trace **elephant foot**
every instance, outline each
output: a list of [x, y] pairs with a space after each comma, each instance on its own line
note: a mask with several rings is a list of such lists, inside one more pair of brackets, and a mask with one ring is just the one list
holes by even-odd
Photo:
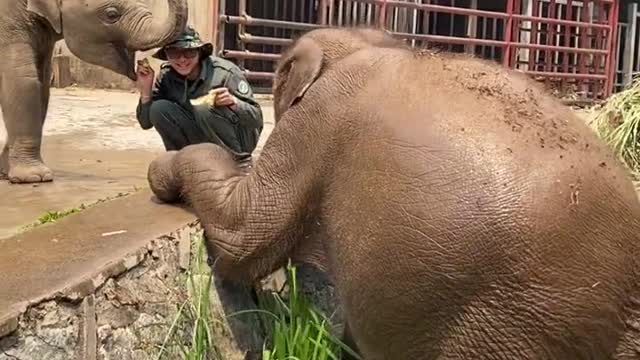
[[19, 184], [26, 183], [36, 183], [53, 181], [53, 171], [41, 162], [38, 162], [33, 164], [15, 164], [10, 167], [8, 174], [8, 178], [11, 183]]

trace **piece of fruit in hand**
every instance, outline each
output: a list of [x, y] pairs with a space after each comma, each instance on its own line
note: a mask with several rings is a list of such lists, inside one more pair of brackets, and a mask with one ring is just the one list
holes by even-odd
[[210, 108], [214, 107], [216, 95], [215, 93], [209, 93], [205, 95], [197, 98], [191, 99], [190, 98], [190, 102], [193, 106], [200, 107], [206, 107]]

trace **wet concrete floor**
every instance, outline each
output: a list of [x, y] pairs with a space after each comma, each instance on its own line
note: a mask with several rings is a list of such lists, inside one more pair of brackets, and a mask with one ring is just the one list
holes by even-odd
[[[48, 116], [45, 123], [42, 155], [45, 162], [53, 169], [55, 178], [51, 183], [19, 185], [0, 180], [0, 238], [6, 238], [37, 219], [48, 211], [62, 211], [147, 187], [146, 174], [148, 163], [164, 150], [161, 139], [153, 128], [146, 131], [140, 128], [135, 117], [135, 109], [138, 97], [135, 92], [78, 88], [52, 89]], [[273, 126], [273, 111], [270, 102], [261, 102], [265, 119], [265, 126], [260, 145], [264, 143]], [[0, 146], [4, 145], [7, 133], [0, 113]]]

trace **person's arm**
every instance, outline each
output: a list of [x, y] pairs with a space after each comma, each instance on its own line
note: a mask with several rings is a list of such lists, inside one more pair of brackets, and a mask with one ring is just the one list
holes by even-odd
[[229, 92], [238, 99], [236, 106], [230, 108], [237, 116], [241, 125], [248, 127], [261, 129], [263, 126], [263, 116], [261, 108], [259, 104], [255, 99], [251, 87], [245, 77], [239, 69], [232, 69], [226, 82], [226, 86]]
[[154, 127], [150, 120], [149, 113], [152, 103], [156, 100], [161, 98], [163, 94], [163, 73], [162, 68], [155, 80], [154, 84], [152, 88], [151, 94], [145, 94], [141, 93], [137, 106], [136, 111], [136, 116], [139, 123], [142, 129], [146, 130]]

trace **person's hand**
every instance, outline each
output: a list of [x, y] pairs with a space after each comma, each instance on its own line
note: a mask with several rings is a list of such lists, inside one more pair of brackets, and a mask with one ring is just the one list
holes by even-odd
[[211, 90], [210, 94], [215, 94], [215, 101], [214, 106], [218, 107], [225, 106], [229, 106], [233, 109], [235, 109], [238, 103], [238, 99], [232, 94], [231, 94], [227, 88], [221, 87], [223, 88], [219, 88]]
[[136, 69], [137, 83], [138, 90], [139, 90], [142, 97], [150, 97], [152, 92], [153, 83], [155, 78], [155, 73], [152, 67], [147, 64], [149, 62], [139, 61]]

